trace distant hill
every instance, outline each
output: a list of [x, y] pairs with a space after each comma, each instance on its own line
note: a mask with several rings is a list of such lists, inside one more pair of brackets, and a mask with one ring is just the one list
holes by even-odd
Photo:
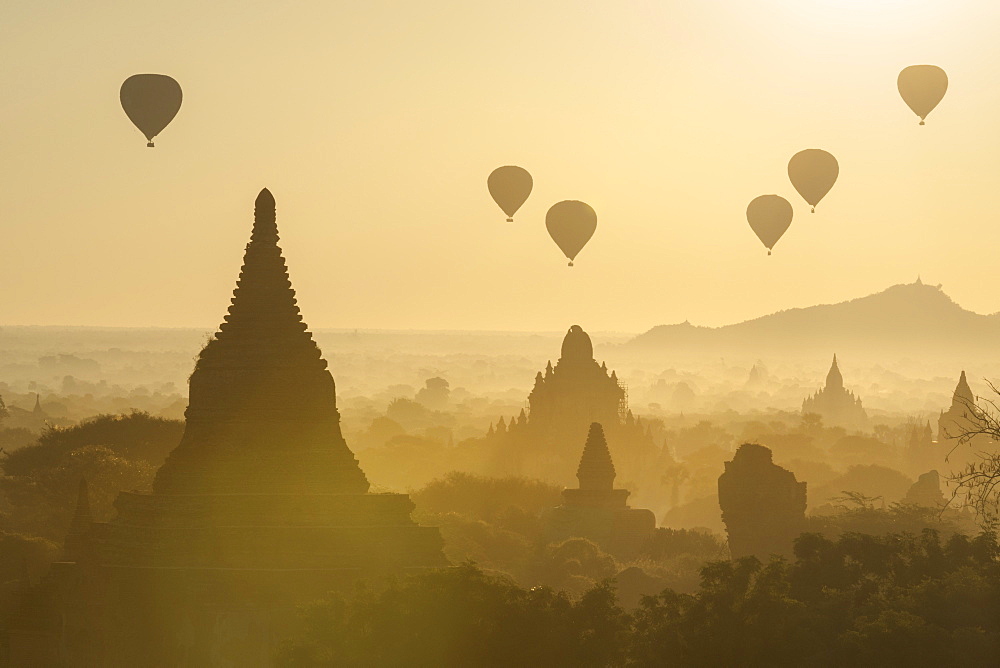
[[881, 292], [841, 303], [786, 310], [736, 324], [714, 328], [695, 326], [689, 323], [657, 326], [620, 346], [622, 352], [651, 353], [698, 353], [724, 354], [734, 352], [754, 355], [775, 354], [792, 351], [873, 355], [947, 357], [968, 357], [973, 354], [1000, 358], [1000, 314], [982, 315], [963, 309], [944, 293], [941, 287], [918, 282], [910, 284], [895, 285]]

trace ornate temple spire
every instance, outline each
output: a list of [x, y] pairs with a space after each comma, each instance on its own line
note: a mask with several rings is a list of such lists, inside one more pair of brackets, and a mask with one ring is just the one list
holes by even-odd
[[595, 422], [591, 424], [577, 473], [580, 490], [612, 490], [616, 473], [606, 441], [603, 429], [601, 424]]
[[256, 486], [257, 493], [301, 493], [308, 488], [318, 493], [365, 493], [369, 484], [342, 436], [334, 382], [320, 351], [302, 319], [278, 240], [274, 197], [264, 188], [255, 200], [253, 228], [228, 312], [219, 330], [200, 353], [191, 377], [184, 437], [157, 474], [153, 489], [160, 493], [237, 493]]
[[838, 365], [836, 354], [834, 354], [831, 368], [826, 379], [826, 388], [836, 390], [844, 388], [843, 378]]
[[968, 383], [965, 371], [962, 370], [959, 381], [953, 394], [953, 398], [952, 407], [959, 409], [967, 409], [975, 406], [975, 396]]
[[496, 433], [506, 433], [507, 429], [503, 416], [501, 416], [497, 424]]
[[551, 360], [549, 360], [546, 367], [545, 372], [545, 376], [543, 376], [547, 379], [552, 375], [553, 369], [552, 365]]
[[33, 413], [40, 414], [44, 412], [41, 406], [40, 401], [40, 394], [36, 392], [36, 401], [33, 409]]
[[[271, 343], [274, 339], [281, 339], [283, 346], [292, 345], [297, 352], [312, 358], [317, 366], [327, 368], [300, 314], [278, 241], [274, 198], [267, 189], [263, 189], [255, 200], [254, 223], [250, 241], [246, 247], [243, 266], [226, 316], [215, 338], [220, 342], [239, 337], [242, 344], [252, 340]], [[203, 352], [199, 364], [215, 360], [214, 352], [222, 346], [213, 346], [214, 340]], [[262, 351], [267, 358], [274, 358], [274, 351]]]
[[525, 425], [527, 421], [527, 417], [524, 408], [522, 408], [519, 415], [517, 419], [517, 425], [521, 426]]

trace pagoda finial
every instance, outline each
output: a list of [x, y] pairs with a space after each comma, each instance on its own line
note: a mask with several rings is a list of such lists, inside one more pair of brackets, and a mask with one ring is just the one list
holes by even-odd
[[40, 394], [36, 392], [36, 401], [33, 409], [33, 413], [39, 414], [40, 413], [44, 413], [40, 403]]
[[276, 244], [278, 240], [278, 233], [276, 223], [276, 206], [274, 198], [268, 189], [264, 188], [260, 192], [255, 200], [254, 223], [251, 239], [251, 243], [255, 242], [259, 243]]
[[591, 424], [578, 469], [577, 475], [580, 489], [595, 490], [612, 490], [616, 473], [607, 444], [602, 425], [595, 422]]
[[975, 405], [975, 396], [968, 383], [965, 371], [962, 370], [959, 381], [953, 394], [953, 408], [969, 409]]
[[839, 369], [836, 353], [834, 354], [831, 368], [826, 379], [826, 385], [827, 389], [843, 389], [843, 377]]

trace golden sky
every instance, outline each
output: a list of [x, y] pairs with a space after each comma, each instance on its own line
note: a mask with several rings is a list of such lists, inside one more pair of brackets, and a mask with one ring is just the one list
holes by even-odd
[[[983, 0], [769, 0], [450, 2], [57, 1], [15, 0], [0, 5], [0, 283], [4, 287], [0, 324], [216, 326], [226, 309], [249, 233], [254, 197], [266, 185], [276, 196], [282, 244], [307, 322], [314, 328], [561, 330], [576, 322], [591, 330], [641, 331], [661, 323], [727, 324], [784, 308], [845, 300], [922, 276], [974, 311], [1000, 311], [1000, 292], [994, 286], [1000, 161], [1000, 3]], [[184, 87], [184, 106], [151, 151], [120, 109], [117, 90], [126, 76], [144, 72], [170, 74]], [[585, 200], [598, 212], [598, 230], [571, 270], [544, 228], [545, 210], [564, 198]], [[840, 160], [840, 179], [812, 216], [784, 172], [790, 155], [804, 148], [825, 148]], [[923, 128], [899, 97], [895, 81], [900, 68], [922, 62], [943, 66], [950, 78], [949, 92]], [[746, 203], [767, 192], [786, 196], [796, 208], [792, 225], [769, 258], [745, 221]], [[485, 181], [493, 167], [520, 164], [534, 175], [534, 191], [511, 225], [488, 196]]]

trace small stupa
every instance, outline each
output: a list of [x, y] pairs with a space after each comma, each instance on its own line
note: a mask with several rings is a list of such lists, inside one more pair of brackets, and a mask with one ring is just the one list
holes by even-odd
[[649, 509], [633, 509], [627, 505], [629, 490], [613, 488], [616, 472], [601, 423], [591, 424], [577, 471], [578, 487], [562, 490], [563, 504], [546, 513], [547, 536], [550, 542], [571, 537], [589, 538], [610, 552], [621, 555], [634, 554], [653, 534], [656, 522], [654, 514]]

